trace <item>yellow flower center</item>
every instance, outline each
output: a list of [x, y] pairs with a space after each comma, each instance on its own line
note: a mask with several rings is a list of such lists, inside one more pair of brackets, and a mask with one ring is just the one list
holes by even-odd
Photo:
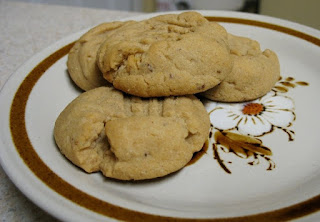
[[261, 113], [264, 110], [264, 106], [262, 104], [256, 103], [249, 103], [245, 105], [242, 111], [244, 113], [242, 114], [253, 115], [257, 115]]

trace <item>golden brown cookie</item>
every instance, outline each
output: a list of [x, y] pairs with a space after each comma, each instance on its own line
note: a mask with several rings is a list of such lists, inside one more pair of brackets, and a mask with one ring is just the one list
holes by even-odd
[[54, 131], [54, 136], [57, 144], [63, 154], [76, 165], [88, 172], [101, 171], [105, 176], [123, 180], [139, 180], [160, 177], [179, 170], [189, 162], [195, 152], [199, 151], [208, 137], [210, 124], [208, 115], [202, 103], [193, 95], [188, 96], [145, 99], [125, 95], [112, 87], [100, 87], [81, 94], [65, 108], [56, 120]]
[[232, 71], [219, 85], [201, 94], [207, 98], [215, 101], [230, 102], [238, 102], [252, 100], [261, 97], [271, 90], [280, 77], [280, 65], [276, 54], [272, 51], [268, 49], [262, 52], [258, 42], [244, 37], [236, 36], [229, 34], [228, 39], [232, 56], [234, 60], [234, 65]]
[[122, 26], [130, 24], [132, 21], [128, 22], [116, 22], [104, 23], [97, 26], [91, 29], [77, 40], [72, 48], [69, 53], [68, 58], [67, 65], [69, 74], [71, 78], [77, 86], [84, 90], [89, 90], [101, 86], [108, 85], [108, 83], [103, 77], [96, 63], [96, 55], [100, 45], [106, 38], [109, 33]]
[[232, 61], [227, 40], [227, 32], [223, 27], [216, 23], [207, 21], [203, 16], [195, 12], [187, 12], [177, 15], [169, 14], [156, 17], [123, 27], [109, 36], [99, 49], [97, 56], [98, 65], [105, 79], [112, 83], [114, 87], [130, 94], [143, 97], [153, 97], [192, 94], [204, 91], [213, 87], [218, 84], [231, 72], [232, 66]]

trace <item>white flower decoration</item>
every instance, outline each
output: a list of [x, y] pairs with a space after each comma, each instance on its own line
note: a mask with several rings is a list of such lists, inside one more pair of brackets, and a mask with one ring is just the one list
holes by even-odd
[[210, 117], [213, 127], [220, 130], [230, 130], [234, 129], [243, 135], [254, 136], [261, 136], [272, 131], [275, 126], [286, 131], [286, 128], [290, 126], [295, 119], [294, 107], [294, 103], [291, 98], [277, 95], [274, 91], [272, 91], [262, 97], [253, 101], [241, 103], [217, 103], [217, 105], [210, 113]]

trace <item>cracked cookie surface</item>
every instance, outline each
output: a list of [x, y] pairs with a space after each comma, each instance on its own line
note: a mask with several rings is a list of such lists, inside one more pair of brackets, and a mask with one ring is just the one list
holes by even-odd
[[216, 23], [207, 21], [203, 16], [195, 12], [186, 12], [178, 15], [168, 14], [155, 17], [126, 26], [119, 29], [111, 35], [102, 44], [97, 54], [97, 63], [105, 79], [112, 83], [114, 87], [130, 94], [142, 97], [153, 97], [192, 94], [202, 92], [213, 87], [218, 84], [231, 72], [232, 64], [227, 38], [227, 32], [223, 27]]
[[57, 144], [61, 152], [76, 165], [88, 172], [100, 171], [107, 177], [125, 180], [136, 180], [149, 179], [164, 176], [180, 169], [188, 163], [195, 152], [199, 151], [208, 137], [210, 124], [208, 114], [201, 102], [193, 95], [187, 96], [145, 99], [127, 95], [111, 87], [99, 87], [82, 94], [70, 103], [61, 113], [55, 122], [54, 135]]
[[234, 65], [231, 73], [218, 85], [201, 94], [205, 97], [214, 101], [231, 102], [239, 102], [251, 100], [261, 97], [271, 90], [280, 77], [280, 65], [276, 53], [268, 49], [261, 51], [260, 49], [260, 45], [257, 41], [247, 38], [228, 34], [228, 40], [230, 47], [231, 54], [234, 60]]
[[97, 87], [102, 86], [108, 85], [108, 82], [104, 78], [96, 63], [96, 55], [101, 43], [105, 40], [110, 33], [115, 30], [124, 25], [127, 25], [135, 22], [131, 21], [126, 22], [117, 22], [103, 23], [91, 29], [77, 40], [68, 55], [67, 68], [68, 66], [68, 72], [71, 78], [77, 86], [86, 91]]

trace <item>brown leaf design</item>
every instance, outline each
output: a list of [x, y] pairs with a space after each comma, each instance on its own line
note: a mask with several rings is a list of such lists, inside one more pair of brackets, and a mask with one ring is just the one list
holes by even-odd
[[272, 151], [268, 148], [262, 145], [262, 141], [256, 138], [243, 135], [230, 132], [222, 131], [217, 131], [215, 134], [215, 139], [218, 144], [220, 144], [236, 154], [237, 155], [243, 158], [249, 158], [248, 151], [250, 151], [253, 153], [261, 154], [270, 156], [271, 154], [272, 156]]
[[231, 174], [231, 171], [226, 167], [225, 162], [219, 155], [218, 148], [222, 150], [227, 149], [227, 150], [244, 159], [253, 158], [253, 161], [248, 162], [249, 165], [256, 165], [260, 164], [259, 157], [269, 162], [269, 166], [267, 170], [271, 170], [275, 168], [275, 164], [268, 156], [272, 156], [272, 151], [267, 147], [263, 145], [261, 140], [254, 137], [251, 137], [231, 132], [227, 131], [215, 131], [214, 137], [216, 142], [217, 143], [213, 144], [214, 157], [217, 161], [221, 167], [226, 173]]

